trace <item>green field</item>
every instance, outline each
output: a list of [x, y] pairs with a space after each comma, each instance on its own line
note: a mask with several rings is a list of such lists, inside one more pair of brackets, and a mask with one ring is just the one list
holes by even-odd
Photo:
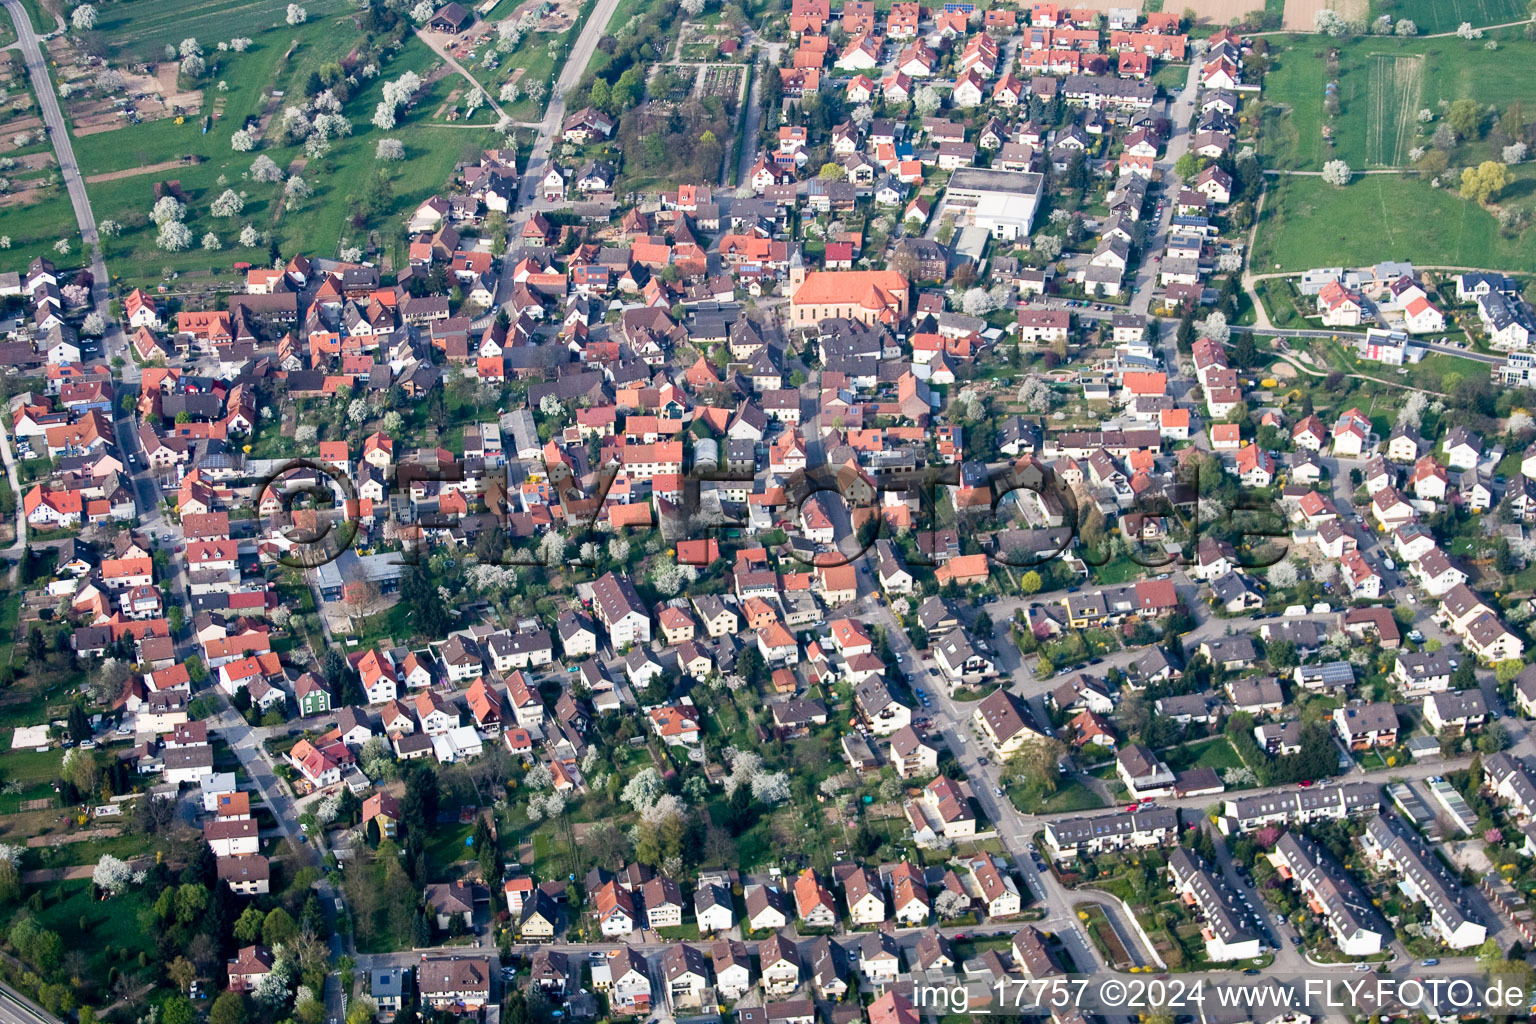
[[[0, 206], [0, 235], [10, 239], [9, 249], [4, 250], [6, 260], [22, 265], [39, 255], [57, 256], [52, 246], [60, 239], [68, 240], [74, 252], [79, 252], [78, 229], [72, 206], [58, 179], [56, 164], [51, 162], [45, 167], [27, 170], [18, 167], [4, 174], [19, 192], [25, 182], [52, 178], [55, 183], [34, 191], [27, 203]], [[32, 104], [29, 111], [18, 110], [17, 117], [36, 112], [36, 102], [18, 52], [9, 56], [17, 74], [15, 84], [25, 91]], [[45, 140], [5, 153], [7, 157], [17, 158], [51, 150]], [[10, 17], [0, 17], [0, 45], [13, 42], [16, 37]]]
[[[269, 29], [292, 31], [285, 23], [287, 0], [235, 0], [225, 3], [210, 3], [205, 0], [120, 0], [114, 3], [100, 5], [96, 30], [105, 34], [112, 40], [115, 58], [119, 60], [162, 60], [164, 47], [177, 45], [185, 38], [197, 38], [211, 55], [217, 43], [239, 36], [252, 36]], [[353, 7], [344, 0], [307, 0], [304, 5], [311, 23], [349, 12]]]
[[[1498, 50], [1485, 50], [1483, 42], [1443, 39], [1364, 37], [1340, 43], [1314, 36], [1290, 36], [1288, 44], [1275, 47], [1272, 66], [1264, 81], [1265, 120], [1259, 151], [1267, 166], [1318, 171], [1328, 159], [1343, 159], [1354, 169], [1408, 165], [1408, 150], [1425, 144], [1435, 125], [1418, 123], [1417, 111], [1466, 97], [1504, 109], [1516, 99], [1529, 109], [1536, 100], [1536, 76], [1529, 73], [1536, 60], [1536, 46], [1513, 29], [1488, 35], [1499, 40]], [[1329, 80], [1326, 59], [1330, 46], [1339, 48], [1338, 94], [1340, 107], [1332, 146], [1323, 138], [1325, 90]]]
[[34, 29], [38, 34], [45, 34], [54, 30], [57, 26], [55, 18], [44, 7], [40, 0], [21, 0], [22, 5], [27, 12]]
[[1387, 13], [1397, 19], [1408, 18], [1415, 22], [1422, 34], [1453, 32], [1463, 22], [1469, 22], [1475, 26], [1485, 26], [1519, 21], [1527, 16], [1526, 4], [1521, 0], [1373, 0], [1370, 6], [1371, 18]]
[[60, 261], [63, 266], [75, 265], [69, 257], [60, 257], [52, 248], [58, 239], [70, 241], [73, 255], [80, 252], [78, 228], [72, 205], [62, 187], [56, 187], [40, 200], [22, 205], [0, 207], [0, 235], [11, 238], [11, 247], [3, 252], [7, 265], [22, 266], [41, 254]]
[[[227, 92], [205, 91], [206, 102], [216, 96], [226, 101], [223, 115], [205, 136], [196, 122], [155, 121], [74, 140], [77, 159], [87, 175], [147, 166], [193, 154], [204, 162], [170, 171], [88, 184], [97, 220], [116, 219], [125, 226], [121, 236], [104, 238], [104, 254], [123, 286], [159, 280], [164, 267], [183, 273], [227, 272], [233, 261], [263, 259], [267, 245], [245, 250], [236, 242], [242, 225], [248, 223], [276, 239], [282, 251], [334, 257], [343, 239], [365, 246], [373, 230], [394, 267], [401, 265], [402, 225], [397, 215], [444, 188], [455, 164], [496, 141], [490, 129], [432, 120], [450, 92], [464, 84], [462, 78], [450, 75], [424, 88], [408, 114], [388, 133], [374, 127], [369, 120], [387, 82], [412, 69], [426, 79], [438, 60], [425, 44], [411, 36], [376, 78], [352, 94], [344, 109], [355, 134], [335, 141], [328, 155], [302, 167], [302, 176], [315, 192], [296, 209], [278, 210], [283, 185], [257, 183], [246, 176], [253, 159], [264, 153], [286, 171], [304, 158], [301, 146], [272, 144], [277, 128], [255, 152], [234, 153], [229, 138], [248, 118], [263, 112], [270, 89], [300, 96], [310, 72], [347, 54], [357, 41], [355, 33], [316, 22], [312, 12], [309, 24], [261, 33], [246, 54], [222, 53], [218, 79], [228, 82]], [[155, 226], [144, 219], [152, 205], [155, 181], [176, 177], [188, 199], [187, 225], [199, 241], [208, 230], [218, 234], [223, 250], [167, 253], [154, 246]], [[388, 172], [393, 192], [393, 215], [375, 217], [360, 229], [349, 223], [349, 202], [381, 167]], [[207, 214], [209, 203], [227, 186], [244, 193], [245, 207], [238, 217], [217, 220]], [[373, 159], [376, 142], [385, 137], [401, 139], [408, 154], [404, 162], [380, 164]]]
[[1479, 206], [1411, 176], [1379, 175], [1357, 178], [1345, 188], [1332, 187], [1316, 177], [1288, 177], [1270, 181], [1251, 261], [1255, 272], [1294, 271], [1337, 264], [1363, 265], [1384, 259], [1409, 260], [1421, 266], [1458, 266], [1536, 272], [1536, 247], [1531, 244], [1529, 231], [1519, 239], [1502, 235], [1493, 217]]

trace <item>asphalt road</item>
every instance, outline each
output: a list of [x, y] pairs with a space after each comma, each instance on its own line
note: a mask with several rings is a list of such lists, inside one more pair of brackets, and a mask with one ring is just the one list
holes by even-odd
[[[561, 132], [566, 112], [564, 95], [579, 83], [608, 24], [619, 6], [619, 0], [598, 0], [564, 64], [539, 127], [528, 162], [524, 168], [516, 205], [508, 224], [509, 238], [516, 239], [531, 213], [538, 208], [538, 187], [550, 161], [554, 142]], [[509, 300], [513, 284], [512, 275], [515, 261], [504, 258], [496, 296], [498, 306]]]
[[[109, 309], [109, 278], [104, 260], [100, 254], [98, 230], [83, 179], [74, 156], [68, 128], [49, 74], [40, 41], [20, 0], [0, 0], [10, 14], [17, 30], [19, 44], [59, 166], [62, 179], [74, 210], [83, 246], [91, 253], [90, 268], [93, 278], [92, 298], [95, 310], [110, 322]], [[113, 324], [104, 340], [103, 354], [107, 359], [124, 354], [126, 335]], [[139, 367], [129, 358], [120, 374], [123, 379], [138, 380]]]
[[59, 1019], [49, 1014], [36, 1004], [18, 993], [8, 985], [0, 982], [0, 1024], [61, 1024]]

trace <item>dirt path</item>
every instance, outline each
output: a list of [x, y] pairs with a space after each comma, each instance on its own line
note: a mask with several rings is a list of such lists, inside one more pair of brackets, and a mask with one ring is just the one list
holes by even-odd
[[43, 835], [27, 837], [26, 845], [31, 848], [39, 848], [115, 837], [121, 835], [122, 829], [118, 827], [108, 827], [85, 830], [66, 834]]
[[467, 70], [452, 56], [450, 48], [452, 37], [446, 37], [439, 33], [418, 29], [414, 33], [437, 55], [442, 58], [446, 65], [464, 78], [472, 88], [481, 93], [487, 105], [501, 118], [509, 116], [494, 96], [476, 80], [472, 74]]
[[[1275, 31], [1247, 33], [1247, 38], [1301, 34], [1319, 35], [1309, 18], [1304, 27], [1293, 28], [1287, 27]], [[1475, 29], [1486, 31], [1523, 26], [1528, 23], [1528, 19], [1489, 25], [1474, 26]], [[1456, 36], [1458, 32], [1454, 31], [1422, 35], [1411, 38], [1426, 39], [1448, 38]], [[1311, 9], [1327, 5], [1318, 1]], [[1288, 8], [1299, 0], [1290, 0], [1287, 4]], [[1288, 18], [1282, 25], [1289, 26], [1290, 22]]]
[[[1389, 167], [1364, 170], [1355, 170], [1351, 172], [1353, 176], [1384, 175], [1396, 175], [1416, 173], [1415, 169], [1410, 167]], [[1288, 169], [1275, 169], [1271, 168], [1262, 170], [1265, 175], [1273, 177], [1289, 176], [1308, 177], [1321, 177], [1322, 171], [1308, 171]]]
[[180, 159], [165, 161], [151, 165], [145, 165], [113, 172], [106, 172], [87, 176], [85, 180], [87, 184], [91, 184], [112, 181], [147, 174], [176, 169], [186, 166]]
[[35, 885], [66, 881], [88, 880], [93, 877], [95, 865], [76, 865], [65, 868], [42, 869], [23, 872], [21, 876], [22, 884]]
[[1262, 220], [1265, 200], [1267, 196], [1267, 189], [1261, 189], [1254, 211], [1247, 249], [1247, 259], [1246, 263], [1248, 270], [1241, 278], [1241, 284], [1255, 311], [1254, 330], [1271, 330], [1272, 326], [1263, 302], [1255, 289], [1254, 283], [1257, 278], [1252, 272], [1254, 247], [1258, 228]]

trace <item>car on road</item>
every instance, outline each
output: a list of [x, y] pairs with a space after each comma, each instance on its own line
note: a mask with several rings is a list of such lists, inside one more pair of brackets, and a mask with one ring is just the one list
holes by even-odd
[[1370, 965], [1366, 963], [1357, 963], [1353, 969], [1358, 973], [1370, 970]]
[[1437, 966], [1441, 962], [1436, 958], [1429, 958], [1422, 961], [1422, 966], [1427, 967]]
[[1313, 784], [1313, 780], [1301, 780], [1298, 784], [1299, 788], [1310, 788]]
[[1134, 804], [1128, 805], [1125, 807], [1126, 813], [1135, 813], [1139, 808], [1139, 804], [1132, 803]]
[[1004, 796], [1004, 790], [1000, 787], [994, 787], [994, 795], [1000, 798]]

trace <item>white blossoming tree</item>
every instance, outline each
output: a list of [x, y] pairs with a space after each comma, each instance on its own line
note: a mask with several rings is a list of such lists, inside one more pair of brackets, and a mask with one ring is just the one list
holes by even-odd
[[548, 565], [563, 565], [567, 543], [565, 537], [558, 532], [550, 531], [540, 540], [539, 553], [544, 563]]
[[1321, 175], [1323, 181], [1336, 187], [1342, 187], [1348, 184], [1352, 177], [1352, 170], [1344, 160], [1335, 159], [1326, 162], [1322, 168]]
[[997, 308], [993, 298], [986, 289], [979, 287], [973, 287], [965, 292], [962, 298], [962, 309], [968, 316], [983, 316]]
[[944, 920], [952, 920], [961, 916], [970, 910], [970, 900], [964, 895], [951, 889], [943, 889], [935, 899], [934, 908], [939, 917]]
[[227, 189], [214, 199], [210, 207], [210, 211], [213, 216], [221, 218], [228, 218], [236, 216], [243, 210], [244, 201], [240, 194], [231, 189]]
[[92, 881], [95, 886], [110, 896], [120, 895], [132, 881], [134, 871], [127, 862], [109, 854], [103, 854], [93, 871]]
[[1322, 8], [1314, 13], [1314, 26], [1317, 31], [1333, 37], [1343, 36], [1348, 30], [1348, 24], [1339, 12], [1328, 8]]
[[166, 195], [157, 200], [151, 211], [151, 219], [158, 226], [171, 221], [181, 221], [185, 215], [185, 205], [171, 195]]
[[71, 24], [74, 29], [84, 31], [92, 30], [97, 22], [97, 9], [93, 4], [85, 3], [75, 8], [71, 15]]
[[1202, 336], [1221, 344], [1225, 344], [1230, 338], [1231, 331], [1225, 315], [1219, 311], [1213, 311], [1207, 318], [1196, 325]]
[[253, 162], [250, 169], [250, 175], [253, 180], [262, 183], [276, 183], [282, 181], [284, 176], [281, 169], [267, 154], [260, 154]]
[[193, 238], [191, 230], [183, 223], [179, 221], [168, 221], [161, 225], [156, 240], [157, 247], [167, 252], [177, 252], [187, 250], [192, 244]]
[[305, 8], [295, 3], [290, 3], [287, 8], [286, 17], [286, 23], [291, 26], [301, 25], [307, 21], [307, 12]]
[[401, 140], [390, 138], [380, 139], [376, 146], [376, 159], [382, 161], [399, 161], [405, 159], [405, 148]]
[[1295, 563], [1289, 560], [1283, 560], [1271, 566], [1267, 572], [1267, 579], [1273, 585], [1282, 589], [1286, 589], [1294, 586], [1299, 582], [1300, 574]]
[[637, 811], [643, 812], [658, 802], [666, 791], [665, 783], [657, 770], [653, 767], [647, 767], [632, 777], [621, 792], [621, 799]]

